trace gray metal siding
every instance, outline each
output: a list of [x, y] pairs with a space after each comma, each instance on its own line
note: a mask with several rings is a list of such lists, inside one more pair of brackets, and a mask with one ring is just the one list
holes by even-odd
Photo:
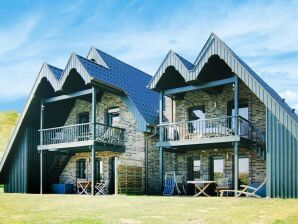
[[29, 189], [31, 172], [35, 170], [33, 166], [33, 159], [36, 158], [37, 150], [37, 130], [29, 128], [26, 128], [22, 134], [20, 138], [16, 143], [13, 148], [12, 153], [6, 175], [6, 180], [4, 186], [5, 192], [12, 193], [26, 193], [30, 191]]
[[275, 114], [268, 109], [267, 110], [267, 127], [266, 131], [267, 137], [267, 175], [269, 178], [267, 185], [267, 192], [268, 196], [272, 197], [291, 198], [297, 198], [298, 196], [298, 137], [297, 139], [298, 126], [296, 122], [289, 118], [290, 117], [285, 116], [286, 121], [283, 121], [288, 125], [283, 125]]
[[6, 179], [5, 188], [5, 192], [16, 193], [26, 193], [27, 191], [27, 161], [28, 143], [26, 135], [27, 135], [27, 131], [24, 131], [18, 144], [16, 144], [16, 147], [11, 158], [10, 166], [8, 170]]

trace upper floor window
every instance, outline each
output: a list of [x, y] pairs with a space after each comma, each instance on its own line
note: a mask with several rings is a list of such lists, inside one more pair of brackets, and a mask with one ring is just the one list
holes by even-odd
[[89, 123], [89, 112], [82, 112], [84, 113], [80, 113], [78, 116], [78, 123], [80, 124]]
[[[193, 121], [204, 120], [205, 118], [205, 106], [197, 106], [199, 107], [190, 108], [189, 111], [189, 121]], [[201, 126], [199, 122], [190, 122], [188, 126], [189, 132], [192, 133], [196, 132]]]
[[204, 120], [206, 118], [205, 115], [205, 106], [199, 106], [191, 108], [189, 110], [189, 119], [190, 121], [199, 120]]
[[112, 108], [108, 110], [107, 113], [107, 125], [112, 126], [119, 126], [120, 121], [119, 112], [119, 108]]

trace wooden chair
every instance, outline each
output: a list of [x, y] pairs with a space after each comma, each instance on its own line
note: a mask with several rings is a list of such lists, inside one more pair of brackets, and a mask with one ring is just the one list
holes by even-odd
[[76, 183], [77, 185], [77, 193], [81, 195], [82, 194], [87, 194], [88, 196], [89, 192], [88, 191], [90, 187], [91, 183], [91, 182], [86, 179], [77, 179]]
[[231, 193], [236, 193], [236, 197], [240, 197], [241, 195], [245, 195], [246, 197], [250, 197], [261, 198], [260, 196], [256, 194], [266, 183], [267, 177], [266, 177], [262, 183], [256, 188], [251, 186], [245, 185], [241, 185], [239, 186], [244, 188], [241, 190], [221, 190], [220, 193], [220, 197], [223, 197], [223, 195], [226, 191], [226, 193], [233, 192]]
[[229, 190], [229, 178], [218, 178], [217, 181], [215, 191], [217, 192], [217, 196], [219, 196], [220, 191], [223, 190]]
[[104, 178], [102, 181], [98, 182], [95, 184], [95, 188], [97, 192], [96, 191], [96, 195], [107, 195], [108, 193], [109, 186], [110, 180], [109, 178]]

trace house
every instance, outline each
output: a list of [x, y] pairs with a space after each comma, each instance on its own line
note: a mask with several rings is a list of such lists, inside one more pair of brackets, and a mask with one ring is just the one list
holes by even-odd
[[208, 180], [215, 180], [219, 178], [227, 178], [231, 189], [238, 189], [241, 183], [260, 183], [266, 179], [266, 192], [268, 197], [298, 198], [298, 116], [277, 93], [267, 84], [222, 41], [216, 35], [212, 33], [194, 63], [191, 63], [173, 51], [169, 52], [147, 87], [160, 93], [159, 126], [159, 139], [156, 145], [160, 151], [151, 151], [149, 155], [149, 165], [159, 160], [159, 169], [152, 167], [149, 172], [149, 187], [156, 192], [161, 188], [152, 188], [162, 183], [165, 173], [174, 171], [179, 175], [185, 176], [187, 180], [201, 179]]
[[[171, 50], [153, 77], [138, 70], [95, 48], [91, 48], [87, 58], [72, 54], [64, 70], [44, 63], [0, 164], [0, 183], [4, 185], [5, 192], [49, 193], [52, 185], [57, 183], [68, 184], [75, 190], [79, 179], [88, 180], [91, 195], [96, 193], [95, 184], [106, 177], [110, 180], [110, 193], [137, 193], [160, 194], [163, 188], [165, 174], [173, 171], [184, 180], [215, 180], [224, 179], [229, 188], [238, 189], [241, 184], [256, 184], [266, 180], [266, 193], [268, 197], [298, 198], [298, 116], [276, 92], [267, 84], [222, 41], [212, 33], [193, 64]], [[187, 184], [187, 192], [193, 194], [194, 188]]]
[[158, 115], [159, 95], [146, 87], [152, 77], [145, 73], [95, 48], [91, 48], [86, 58], [72, 54], [64, 70], [47, 64], [43, 64], [25, 107], [16, 127], [0, 165], [0, 183], [4, 185], [5, 192], [39, 193], [51, 193], [51, 186], [56, 183], [71, 184], [75, 191], [77, 179], [85, 179], [91, 182], [91, 193], [96, 194], [94, 186], [101, 179], [106, 178], [110, 179], [110, 192], [133, 193], [144, 193], [145, 179], [145, 145], [146, 137], [150, 135], [154, 129], [152, 125], [157, 123]]

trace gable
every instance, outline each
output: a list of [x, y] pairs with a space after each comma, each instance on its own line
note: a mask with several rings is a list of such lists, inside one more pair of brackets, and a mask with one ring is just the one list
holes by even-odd
[[293, 120], [297, 126], [298, 120], [298, 116], [292, 110], [272, 88], [267, 84], [250, 68], [222, 41], [214, 34], [212, 33], [195, 61], [193, 69], [188, 69], [177, 55], [171, 51], [168, 54], [150, 83], [148, 88], [157, 89], [157, 84], [169, 66], [174, 66], [177, 71], [182, 75], [186, 82], [190, 82], [197, 79], [201, 72], [204, 66], [208, 61], [210, 57], [216, 55], [226, 63], [230, 67], [232, 72], [238, 76], [259, 99], [264, 103], [268, 110], [272, 111], [272, 112], [282, 124], [292, 130], [291, 124], [289, 126], [288, 118]]

